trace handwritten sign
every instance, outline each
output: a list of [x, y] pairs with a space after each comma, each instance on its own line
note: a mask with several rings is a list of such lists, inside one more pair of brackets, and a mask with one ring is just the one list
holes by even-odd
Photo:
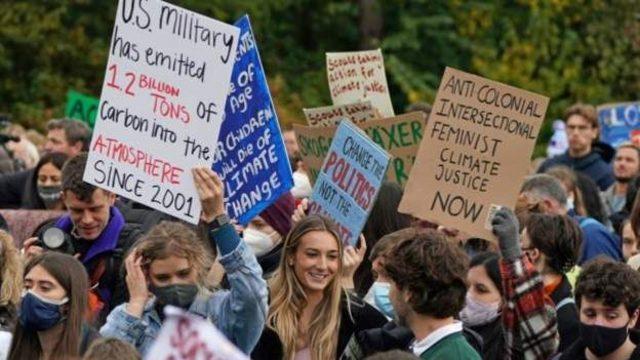
[[[364, 130], [369, 137], [373, 141], [393, 157], [387, 171], [387, 179], [403, 186], [407, 181], [422, 139], [425, 123], [425, 115], [421, 112], [413, 112], [395, 117], [383, 119], [373, 120], [357, 125], [360, 129]], [[314, 183], [319, 173], [336, 130], [337, 126], [323, 127], [307, 127], [294, 124], [294, 128], [299, 146], [301, 155], [306, 166], [310, 181]]]
[[67, 92], [67, 102], [65, 108], [65, 117], [80, 120], [87, 124], [90, 128], [94, 127], [98, 107], [99, 103], [99, 99], [81, 93], [76, 91], [71, 90]]
[[175, 307], [168, 306], [164, 309], [166, 317], [159, 334], [145, 358], [156, 360], [191, 360], [200, 359], [223, 360], [249, 360], [249, 358], [236, 347], [209, 321], [203, 318], [192, 315]]
[[632, 140], [633, 132], [640, 129], [640, 102], [623, 103], [609, 104], [602, 105], [597, 108], [600, 127], [600, 139], [616, 147], [622, 143]]
[[356, 245], [359, 236], [373, 206], [387, 169], [390, 157], [384, 150], [369, 139], [367, 135], [347, 120], [343, 120], [338, 127], [312, 192], [309, 212], [323, 214], [333, 219], [338, 226], [340, 237], [345, 244]]
[[360, 124], [378, 118], [376, 111], [372, 106], [370, 101], [360, 102], [350, 104], [303, 109], [306, 118], [309, 126], [337, 126], [341, 120], [346, 118], [356, 124]]
[[386, 77], [382, 52], [378, 49], [367, 51], [326, 53], [326, 61], [328, 81], [332, 100], [335, 105], [342, 105], [362, 101], [371, 101], [372, 105], [379, 110], [383, 117], [391, 117], [395, 115], [393, 109], [389, 93]]
[[514, 207], [521, 182], [528, 170], [530, 157], [548, 105], [549, 98], [450, 68], [446, 68], [429, 119], [413, 170], [409, 177], [399, 211], [427, 220], [448, 226], [488, 240], [493, 239], [490, 222], [492, 216], [500, 206]]
[[109, 58], [87, 165], [83, 180], [191, 223], [197, 224], [201, 210], [191, 172], [194, 166], [211, 166], [221, 124], [239, 37], [238, 28], [161, 1], [145, 1], [119, 0], [115, 24], [109, 50]]
[[293, 186], [292, 173], [273, 104], [250, 23], [249, 17], [246, 15], [233, 24], [241, 30], [236, 60], [232, 76], [231, 89], [226, 106], [226, 115], [222, 125], [216, 153], [214, 157], [213, 168], [222, 178], [225, 183], [226, 207], [230, 217], [245, 225]]

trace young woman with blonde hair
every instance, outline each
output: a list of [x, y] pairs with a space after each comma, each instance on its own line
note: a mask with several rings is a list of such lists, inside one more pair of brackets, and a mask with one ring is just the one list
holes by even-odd
[[257, 342], [266, 317], [267, 307], [267, 288], [256, 258], [246, 244], [241, 240], [230, 222], [225, 210], [223, 182], [209, 168], [196, 168], [194, 172], [195, 185], [200, 197], [203, 211], [201, 220], [207, 227], [209, 246], [218, 249], [219, 259], [226, 272], [231, 290], [208, 291], [204, 287], [205, 279], [212, 257], [203, 240], [188, 226], [175, 222], [163, 222], [153, 227], [137, 244], [125, 261], [127, 286], [130, 294], [128, 302], [117, 307], [108, 315], [106, 324], [101, 328], [101, 334], [106, 337], [114, 337], [133, 345], [144, 357], [158, 336], [164, 320], [164, 307], [168, 305], [179, 307], [191, 313], [208, 319], [231, 341], [245, 353], [249, 353]]
[[346, 270], [343, 265], [345, 251], [335, 226], [330, 220], [321, 216], [311, 215], [303, 219], [295, 225], [285, 240], [281, 261], [270, 283], [271, 302], [267, 319], [267, 324], [257, 345], [252, 354], [252, 359], [321, 360], [338, 358], [343, 351], [352, 335], [358, 331], [382, 326], [387, 321], [385, 317], [372, 307], [356, 297], [348, 294], [343, 285], [343, 277], [351, 277], [355, 269], [350, 264]]
[[19, 304], [22, 291], [22, 282], [23, 266], [18, 249], [16, 247], [10, 234], [0, 230], [0, 331], [12, 331], [16, 322], [17, 310]]

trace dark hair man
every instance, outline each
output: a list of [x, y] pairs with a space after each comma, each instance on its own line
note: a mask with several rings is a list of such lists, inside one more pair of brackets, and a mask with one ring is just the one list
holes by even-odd
[[393, 248], [383, 264], [383, 270], [388, 277], [390, 284], [389, 296], [394, 308], [400, 324], [409, 327], [415, 336], [415, 340], [412, 345], [412, 352], [424, 359], [480, 359], [479, 355], [467, 341], [463, 334], [462, 323], [454, 318], [464, 306], [466, 290], [466, 274], [468, 270], [468, 259], [460, 248], [446, 240], [445, 236], [433, 230], [422, 232], [416, 232]]
[[[58, 219], [53, 226], [59, 228], [65, 233], [79, 259], [87, 269], [93, 291], [90, 297], [90, 308], [98, 323], [103, 320], [112, 308], [125, 301], [125, 292], [126, 286], [120, 272], [121, 265], [124, 254], [141, 234], [140, 227], [126, 222], [122, 214], [114, 205], [116, 195], [87, 183], [82, 180], [87, 158], [87, 153], [82, 153], [68, 160], [62, 171], [62, 199], [68, 211], [67, 215]], [[28, 257], [43, 251], [36, 243], [38, 238], [32, 238], [25, 241], [24, 248]]]

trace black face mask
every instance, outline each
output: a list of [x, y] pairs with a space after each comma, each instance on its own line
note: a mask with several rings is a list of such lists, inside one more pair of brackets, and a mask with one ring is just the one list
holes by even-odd
[[626, 340], [628, 336], [628, 330], [627, 325], [619, 328], [612, 328], [595, 325], [588, 325], [580, 322], [580, 335], [583, 342], [593, 354], [599, 357], [605, 356], [617, 350]]
[[156, 297], [158, 304], [163, 305], [170, 305], [182, 308], [183, 309], [188, 309], [193, 302], [198, 292], [198, 287], [194, 284], [176, 284], [160, 287], [150, 286], [150, 290]]

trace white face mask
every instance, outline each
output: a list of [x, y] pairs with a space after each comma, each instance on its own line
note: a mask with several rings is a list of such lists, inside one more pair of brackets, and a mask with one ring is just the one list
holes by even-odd
[[281, 239], [280, 234], [275, 231], [269, 234], [266, 234], [261, 231], [252, 228], [248, 228], [243, 231], [243, 238], [245, 242], [252, 250], [256, 256], [260, 256], [265, 254], [275, 247], [275, 246]]

